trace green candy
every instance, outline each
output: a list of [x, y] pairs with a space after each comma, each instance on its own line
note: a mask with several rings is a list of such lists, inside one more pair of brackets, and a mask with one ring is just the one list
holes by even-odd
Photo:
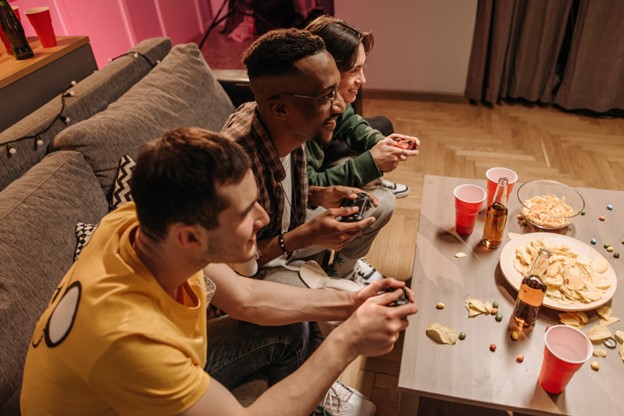
[[495, 320], [498, 322], [502, 321], [503, 317], [502, 313], [498, 312], [495, 317]]
[[494, 308], [498, 308], [499, 306], [499, 302], [497, 301], [493, 301], [492, 303], [492, 307]]
[[460, 340], [464, 340], [466, 337], [466, 333], [464, 332], [460, 332], [458, 337]]

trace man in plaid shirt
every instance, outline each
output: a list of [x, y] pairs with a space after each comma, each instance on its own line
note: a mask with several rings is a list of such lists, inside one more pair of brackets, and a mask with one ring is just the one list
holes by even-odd
[[[374, 207], [363, 220], [349, 223], [339, 221], [340, 217], [350, 215], [358, 210], [353, 207], [339, 207], [344, 198], [355, 199], [362, 190], [351, 186], [308, 187], [304, 146], [307, 140], [318, 139], [329, 142], [336, 125], [336, 119], [345, 110], [345, 103], [337, 89], [340, 82], [340, 74], [332, 57], [326, 50], [322, 39], [307, 32], [295, 29], [281, 29], [267, 33], [252, 44], [243, 57], [256, 101], [242, 105], [226, 122], [222, 133], [242, 145], [252, 160], [252, 167], [259, 189], [259, 201], [269, 215], [270, 223], [257, 233], [260, 255], [256, 262], [261, 268], [258, 278], [302, 286], [304, 284], [290, 266], [298, 259], [315, 260], [322, 264], [328, 249], [337, 251], [334, 263], [327, 271], [330, 275], [366, 283], [384, 276], [359, 259], [368, 252], [377, 233], [389, 220], [391, 215], [376, 217]], [[374, 196], [369, 195], [375, 208], [378, 204]], [[253, 267], [243, 273], [257, 274]], [[321, 207], [312, 214], [309, 208]]]

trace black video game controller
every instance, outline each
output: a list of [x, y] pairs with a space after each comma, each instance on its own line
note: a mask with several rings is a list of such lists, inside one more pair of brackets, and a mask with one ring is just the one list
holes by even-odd
[[373, 205], [369, 197], [366, 193], [361, 192], [357, 194], [357, 199], [352, 199], [344, 198], [341, 203], [341, 207], [352, 207], [356, 206], [360, 209], [358, 211], [350, 215], [342, 216], [340, 222], [356, 222], [361, 221], [364, 217], [364, 213]]
[[[402, 289], [403, 293], [401, 296], [386, 306], [392, 307], [395, 307], [407, 304], [409, 303], [409, 300], [406, 289], [404, 287], [400, 289]], [[396, 288], [388, 288], [383, 291], [383, 293], [391, 292], [393, 292], [398, 289]]]

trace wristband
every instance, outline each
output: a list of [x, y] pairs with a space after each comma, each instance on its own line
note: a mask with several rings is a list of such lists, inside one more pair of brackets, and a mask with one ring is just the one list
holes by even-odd
[[285, 255], [287, 260], [288, 260], [292, 257], [293, 253], [292, 251], [288, 251], [285, 244], [284, 238], [285, 232], [284, 230], [280, 230], [280, 234], [278, 236], [278, 242], [282, 251]]

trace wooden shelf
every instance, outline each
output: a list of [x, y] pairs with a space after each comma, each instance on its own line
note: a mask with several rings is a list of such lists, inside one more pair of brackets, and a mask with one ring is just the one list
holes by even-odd
[[57, 46], [50, 48], [43, 48], [38, 38], [36, 37], [29, 38], [28, 41], [34, 53], [34, 57], [23, 60], [16, 60], [13, 56], [5, 52], [0, 55], [0, 89], [4, 88], [18, 80], [59, 59], [84, 45], [90, 44], [88, 36], [59, 36], [57, 39]]

